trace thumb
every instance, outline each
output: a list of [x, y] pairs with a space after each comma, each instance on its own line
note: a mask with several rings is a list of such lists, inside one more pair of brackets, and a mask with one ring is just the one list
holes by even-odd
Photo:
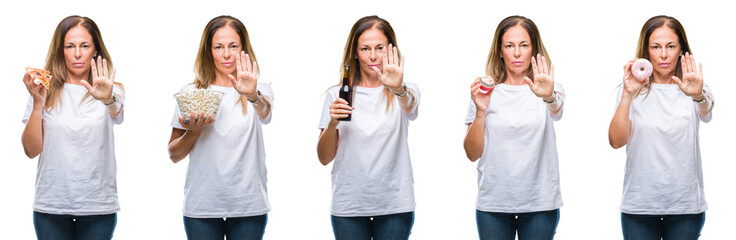
[[234, 86], [235, 86], [239, 85], [239, 81], [231, 74], [228, 74], [228, 77], [231, 81], [233, 85]]
[[676, 76], [672, 76], [671, 79], [677, 83], [681, 89], [686, 87], [684, 83], [677, 77]]
[[91, 92], [92, 91], [92, 87], [88, 82], [87, 80], [82, 80], [80, 81], [83, 86], [89, 91], [87, 92]]
[[534, 86], [533, 82], [530, 78], [525, 76], [524, 78], [523, 78], [526, 83], [531, 87], [529, 88], [533, 88]]

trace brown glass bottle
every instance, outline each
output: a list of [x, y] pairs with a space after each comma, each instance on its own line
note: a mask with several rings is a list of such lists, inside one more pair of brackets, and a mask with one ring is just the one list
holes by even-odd
[[[350, 81], [349, 72], [349, 65], [345, 65], [344, 68], [343, 78], [343, 82], [341, 87], [339, 91], [339, 97], [343, 99], [348, 102], [348, 105], [352, 107], [352, 103], [353, 89], [352, 85]], [[350, 121], [351, 119], [351, 115], [350, 113], [347, 117], [338, 119], [340, 121]]]

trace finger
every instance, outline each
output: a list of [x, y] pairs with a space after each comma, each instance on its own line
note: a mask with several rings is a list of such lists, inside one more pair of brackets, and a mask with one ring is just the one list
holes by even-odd
[[86, 88], [88, 92], [92, 92], [92, 88], [90, 84], [89, 84], [87, 80], [81, 80], [80, 83]]
[[672, 76], [671, 79], [677, 83], [681, 89], [687, 88], [686, 87], [686, 86], [683, 82], [682, 80], [675, 76]]
[[108, 65], [106, 59], [103, 58], [102, 61], [103, 66], [102, 70], [103, 74], [103, 77], [107, 78], [109, 76]]
[[116, 75], [116, 70], [117, 69], [113, 68], [112, 73], [110, 77], [110, 79], [114, 84], [114, 80]]
[[259, 75], [258, 66], [257, 68], [257, 64], [254, 60], [253, 62], [252, 71], [251, 71], [254, 75], [256, 79], [257, 79]]
[[[99, 55], [97, 58], [97, 71], [98, 77], [104, 76], [103, 74], [103, 70], [100, 68], [103, 68], [102, 59], [101, 55], [100, 57]], [[94, 78], [93, 80], [93, 85], [94, 83]]]
[[[383, 75], [381, 71], [378, 67], [371, 67], [371, 68], [377, 75], [381, 76]], [[387, 61], [384, 57], [383, 61], [383, 65], [385, 70], [387, 63]]]
[[241, 73], [244, 71], [244, 67], [242, 65], [241, 57], [241, 53], [238, 53], [236, 56], [236, 70], [237, 70], [236, 74]]
[[182, 126], [186, 125], [186, 124], [181, 116], [179, 116], [178, 119], [179, 124]]
[[339, 98], [332, 104], [343, 104], [347, 105], [348, 103], [345, 99], [341, 98]]
[[699, 69], [698, 74], [700, 78], [700, 81], [703, 81], [703, 67], [702, 63], [703, 62], [699, 63]]
[[384, 59], [386, 59], [388, 64], [392, 64], [394, 63], [393, 56], [393, 45], [390, 43], [389, 45], [385, 56]]
[[400, 68], [403, 74], [405, 60], [405, 56], [402, 55], [401, 58], [401, 63]]
[[246, 70], [247, 72], [251, 72], [253, 71], [252, 64], [250, 59], [249, 54], [245, 54], [244, 58], [246, 66]]
[[689, 72], [688, 68], [687, 59], [686, 60], [685, 55], [681, 55], [683, 56], [680, 56], [680, 61], [682, 73], [684, 75], [688, 73]]
[[543, 73], [548, 74], [549, 72], [549, 67], [547, 63], [547, 62], [546, 58], [547, 57], [539, 55], [541, 56], [541, 61], [543, 72]]
[[534, 87], [534, 84], [530, 78], [525, 76], [523, 79], [524, 79], [524, 81], [528, 84], [531, 89], [535, 88]]
[[94, 78], [98, 77], [98, 74], [97, 65], [94, 58], [92, 58], [91, 63], [91, 69], [92, 77]]
[[550, 66], [550, 70], [549, 74], [550, 78], [552, 81], [553, 83], [554, 81], [554, 66], [552, 63]]
[[232, 74], [228, 74], [228, 78], [229, 78], [233, 85], [233, 87], [235, 87], [239, 86], [239, 82]]
[[689, 60], [691, 67], [691, 71], [695, 73], [697, 73], [698, 68], [697, 64], [693, 55], [690, 55], [690, 59]]
[[532, 57], [531, 61], [532, 65], [533, 76], [534, 75], [536, 76], [539, 72], [538, 66], [536, 61], [535, 57]]
[[394, 46], [393, 49], [393, 57], [392, 59], [394, 64], [400, 64], [400, 59], [398, 55], [398, 48]]

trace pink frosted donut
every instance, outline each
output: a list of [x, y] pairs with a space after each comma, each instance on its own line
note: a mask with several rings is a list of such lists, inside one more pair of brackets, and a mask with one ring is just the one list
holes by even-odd
[[485, 76], [480, 79], [480, 92], [484, 94], [488, 93], [490, 91], [495, 87], [495, 83], [491, 77], [489, 76]]
[[642, 81], [650, 77], [652, 73], [653, 68], [652, 65], [649, 60], [643, 59], [638, 59], [633, 63], [631, 67], [631, 71], [634, 77], [640, 81]]

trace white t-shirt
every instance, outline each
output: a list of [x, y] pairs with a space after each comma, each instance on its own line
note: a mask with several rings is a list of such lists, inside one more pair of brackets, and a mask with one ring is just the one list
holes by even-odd
[[[563, 205], [560, 190], [558, 159], [553, 121], [561, 120], [562, 112], [553, 116], [544, 102], [531, 91], [528, 85], [510, 85], [501, 83], [497, 85], [492, 93], [489, 105], [486, 111], [483, 152], [478, 163], [478, 185], [477, 210], [491, 212], [519, 213], [551, 210], [559, 208]], [[465, 123], [470, 124], [475, 118], [476, 107], [471, 99]], [[564, 95], [564, 90], [559, 82], [555, 82], [554, 90]]]
[[[702, 168], [699, 144], [699, 121], [708, 122], [712, 119], [712, 112], [703, 118], [699, 116], [694, 102], [680, 90], [677, 84], [659, 84], [653, 83], [649, 95], [643, 94], [633, 99], [630, 109], [631, 130], [629, 142], [626, 146], [627, 156], [621, 211], [630, 214], [695, 214], [707, 211], [707, 204], [704, 197]], [[623, 88], [619, 87], [616, 107], [620, 102]], [[708, 87], [704, 86], [705, 91], [711, 92]]]
[[[87, 91], [82, 85], [70, 84], [66, 83], [62, 89], [59, 102], [51, 112], [44, 109], [42, 113], [43, 135], [43, 149], [40, 155], [36, 179], [36, 188], [34, 204], [34, 211], [51, 214], [64, 215], [94, 215], [111, 214], [120, 211], [117, 192], [113, 125], [123, 123], [124, 113], [113, 119], [102, 102], [95, 100], [90, 95], [87, 99], [82, 100]], [[22, 123], [27, 124], [33, 108], [33, 98], [29, 97]], [[118, 101], [124, 104], [125, 100], [124, 93], [115, 85], [112, 91], [119, 96]]]
[[[221, 218], [254, 216], [266, 214], [271, 210], [267, 195], [267, 185], [264, 144], [261, 126], [270, 122], [271, 114], [264, 121], [258, 117], [252, 104], [246, 101], [247, 107], [247, 113], [243, 114], [242, 105], [238, 103], [241, 95], [233, 88], [210, 85], [209, 89], [224, 93], [220, 106], [219, 115], [215, 122], [209, 125], [205, 126], [189, 154], [189, 161], [184, 192], [184, 205], [183, 214], [188, 217], [197, 218]], [[273, 91], [268, 84], [258, 83], [257, 88], [264, 97], [268, 96], [273, 101]], [[184, 129], [178, 122], [179, 113], [176, 109], [170, 126], [180, 129]], [[182, 88], [182, 90], [194, 89], [195, 85], [191, 84]]]
[[[370, 88], [356, 87], [353, 104], [354, 108], [351, 121], [341, 121], [337, 127], [339, 136], [337, 152], [333, 162], [332, 177], [332, 201], [331, 214], [342, 217], [365, 216], [376, 216], [415, 211], [415, 205], [413, 187], [413, 177], [408, 146], [408, 122], [417, 118], [418, 108], [409, 115], [399, 106], [398, 99], [395, 98], [390, 109], [386, 112], [386, 100], [383, 87]], [[319, 128], [326, 129], [331, 118], [328, 107], [339, 97], [339, 85], [329, 89], [326, 95]], [[420, 99], [420, 92], [415, 84], [406, 83], [408, 87], [416, 92], [417, 107]]]

